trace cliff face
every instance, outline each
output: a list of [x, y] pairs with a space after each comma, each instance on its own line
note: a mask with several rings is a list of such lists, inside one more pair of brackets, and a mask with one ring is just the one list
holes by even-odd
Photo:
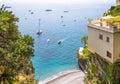
[[[78, 54], [78, 64], [80, 65], [80, 69], [85, 72], [86, 72], [85, 81], [86, 84], [120, 84], [120, 62], [115, 63], [113, 64], [100, 57], [100, 56], [95, 53], [90, 53], [88, 50], [87, 52], [89, 52], [88, 56], [90, 56], [86, 59], [84, 58], [84, 54], [87, 53], [83, 51], [84, 52], [83, 55]], [[87, 49], [86, 47], [85, 49]]]

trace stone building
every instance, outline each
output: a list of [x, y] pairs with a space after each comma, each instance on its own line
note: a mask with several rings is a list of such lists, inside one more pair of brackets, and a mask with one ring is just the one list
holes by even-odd
[[[120, 60], [120, 29], [119, 24], [116, 24], [116, 26], [111, 25], [107, 22], [103, 20], [102, 21], [102, 17], [101, 19], [94, 21], [90, 22], [88, 25], [88, 47], [89, 51], [94, 52], [92, 53], [96, 53], [100, 56], [107, 61], [111, 62], [112, 63], [116, 62], [119, 58]], [[107, 17], [108, 19], [108, 16]]]

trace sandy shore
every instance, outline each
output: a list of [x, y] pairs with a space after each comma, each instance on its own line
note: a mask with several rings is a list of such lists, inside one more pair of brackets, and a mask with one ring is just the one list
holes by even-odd
[[84, 84], [84, 77], [85, 75], [82, 71], [78, 70], [69, 70], [71, 71], [67, 71], [60, 73], [53, 77], [47, 79], [43, 81], [39, 81], [39, 83], [37, 84]]

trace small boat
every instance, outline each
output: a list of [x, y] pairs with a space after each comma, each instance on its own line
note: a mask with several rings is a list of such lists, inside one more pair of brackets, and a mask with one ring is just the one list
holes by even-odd
[[39, 30], [35, 33], [38, 35], [42, 34], [43, 31], [41, 30]]
[[64, 23], [63, 26], [66, 26]]
[[63, 12], [68, 13], [70, 11], [65, 11]]
[[24, 19], [27, 20], [27, 18]]
[[63, 18], [63, 16], [60, 17]]
[[51, 9], [47, 9], [44, 11], [48, 12], [53, 11]]
[[31, 12], [31, 10], [27, 10], [30, 12]]
[[58, 44], [61, 44], [63, 42], [60, 40], [59, 39]]
[[31, 12], [31, 14], [34, 14], [34, 12]]
[[50, 39], [47, 39], [47, 43], [51, 42], [50, 41]]
[[35, 33], [38, 35], [42, 34], [43, 32], [40, 28], [40, 18], [39, 21], [39, 28], [37, 32]]
[[76, 20], [73, 21], [76, 22]]

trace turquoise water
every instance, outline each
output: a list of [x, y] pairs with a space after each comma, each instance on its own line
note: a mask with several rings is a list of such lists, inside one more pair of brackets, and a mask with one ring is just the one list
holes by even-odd
[[[31, 58], [33, 65], [35, 69], [35, 79], [40, 80], [42, 80], [46, 78], [54, 75], [62, 71], [79, 68], [78, 67], [77, 62], [77, 53], [76, 55], [78, 48], [84, 45], [80, 42], [80, 38], [85, 35], [87, 35], [87, 18], [92, 18], [94, 19], [100, 17], [111, 5], [112, 4], [108, 4], [104, 3], [105, 4], [97, 4], [75, 5], [42, 5], [20, 4], [9, 4], [12, 5], [12, 9], [16, 16], [20, 18], [20, 22], [18, 23], [19, 29], [22, 33], [23, 34], [28, 34], [32, 36], [35, 40], [34, 48], [35, 50], [35, 56], [32, 58]], [[39, 36], [35, 34], [38, 29], [38, 19], [41, 18], [41, 29], [43, 30], [43, 34]], [[63, 40], [62, 44], [60, 45], [57, 44], [58, 39], [59, 40]], [[46, 41], [48, 38], [52, 40], [50, 42], [48, 45]], [[54, 10], [50, 12], [45, 12], [46, 9], [50, 9]], [[30, 10], [31, 10], [35, 13], [33, 14], [29, 14], [31, 13], [27, 11]], [[68, 13], [64, 13], [65, 10], [69, 11]], [[61, 16], [63, 16], [63, 19], [61, 19]]]

